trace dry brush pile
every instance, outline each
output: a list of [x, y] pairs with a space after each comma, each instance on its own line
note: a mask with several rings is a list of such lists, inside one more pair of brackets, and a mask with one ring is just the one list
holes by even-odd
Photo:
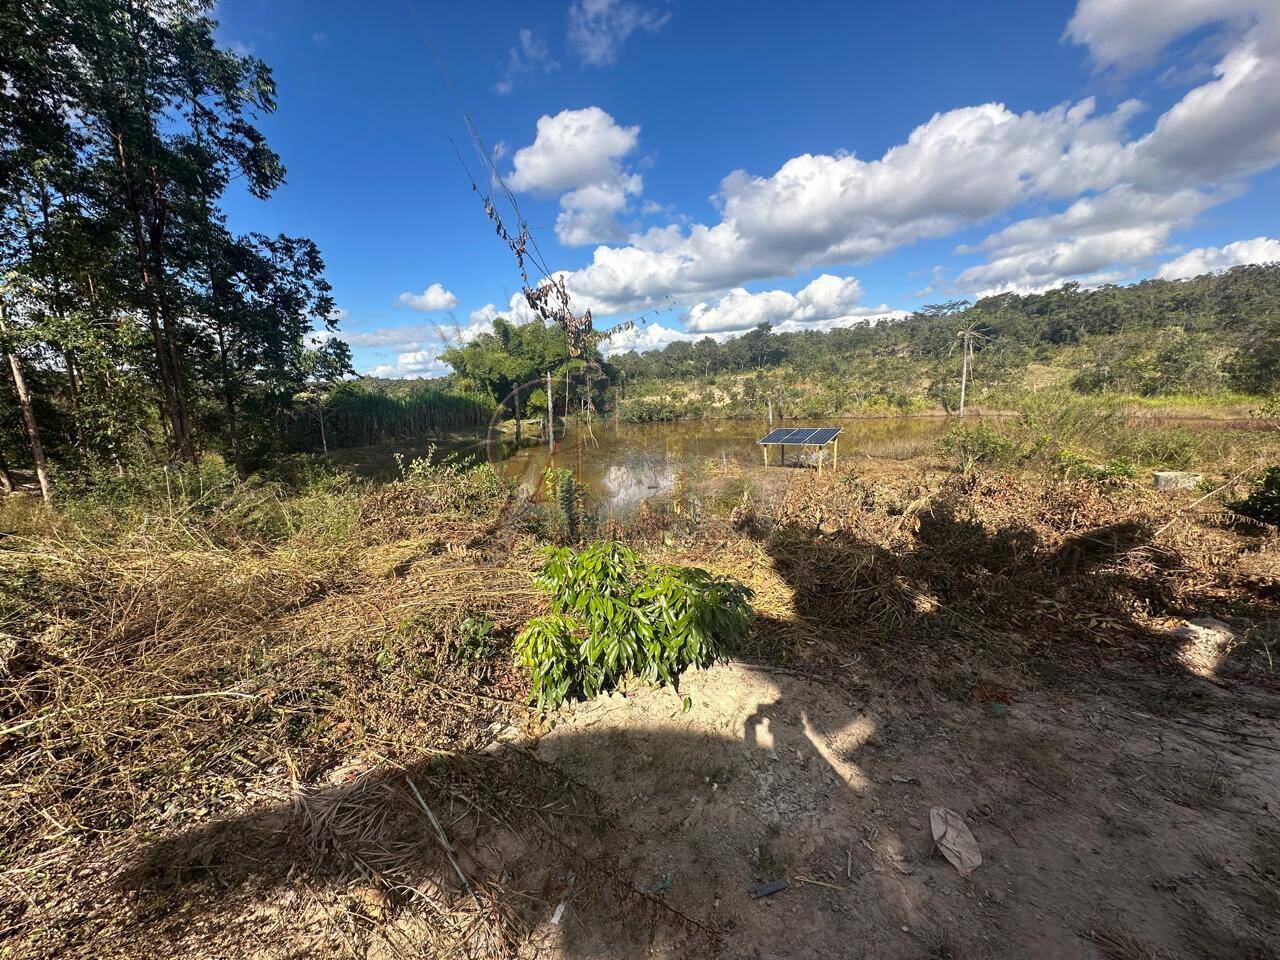
[[[536, 514], [484, 469], [467, 475], [431, 470], [372, 491], [339, 485], [291, 510], [286, 536], [249, 537], [225, 516], [146, 522], [104, 541], [62, 523], [0, 540], [4, 687], [0, 728], [0, 936], [14, 957], [89, 956], [222, 953], [518, 956], [558, 900], [590, 896], [623, 936], [632, 920], [697, 940], [707, 931], [609, 870], [609, 845], [631, 842], [592, 793], [515, 747], [487, 755], [485, 745], [537, 731], [526, 677], [512, 662], [511, 639], [544, 605], [530, 584], [542, 540]], [[1238, 677], [1273, 685], [1269, 657], [1279, 597], [1276, 542], [1263, 532], [1232, 528], [1190, 506], [1196, 495], [1170, 499], [1122, 482], [1104, 485], [979, 472], [967, 478], [902, 463], [876, 473], [803, 476], [770, 492], [730, 470], [704, 472], [632, 520], [601, 531], [636, 543], [647, 558], [706, 567], [750, 584], [757, 616], [742, 656], [904, 693], [923, 686], [955, 698], [999, 699], [1014, 688], [1139, 659], [1159, 670], [1179, 669], [1167, 626], [1183, 617], [1214, 615], [1238, 628], [1242, 646], [1229, 660]]]
[[[270, 801], [293, 802], [339, 766], [394, 767], [477, 746], [493, 722], [517, 723], [525, 719], [524, 687], [503, 648], [530, 612], [533, 548], [492, 538], [508, 492], [487, 476], [471, 477], [466, 508], [430, 475], [369, 492], [343, 486], [324, 503], [293, 510], [294, 521], [309, 510], [318, 522], [292, 527], [292, 535], [256, 539], [218, 510], [203, 518], [149, 515], [128, 532], [92, 533], [64, 518], [33, 521], [0, 548], [0, 671], [0, 935], [20, 957], [122, 946], [139, 917], [126, 906], [130, 889], [149, 885], [137, 865], [148, 860], [158, 878], [166, 872], [148, 852], [162, 839]], [[332, 517], [356, 513], [335, 538]], [[185, 841], [169, 866], [189, 863]], [[329, 849], [319, 837], [308, 849]], [[282, 852], [282, 870], [294, 862]]]
[[[1216, 496], [1200, 502], [1201, 493], [1157, 494], [1138, 481], [1100, 482], [985, 470], [964, 476], [927, 463], [879, 464], [823, 477], [800, 475], [773, 491], [744, 486], [733, 470], [715, 471], [677, 508], [656, 508], [637, 519], [636, 533], [665, 542], [667, 557], [738, 575], [755, 590], [758, 616], [748, 657], [773, 662], [854, 666], [872, 682], [894, 687], [924, 683], [950, 696], [997, 694], [1000, 689], [1101, 672], [1120, 661], [1137, 660], [1157, 670], [1183, 672], [1176, 629], [1183, 621], [1211, 617], [1232, 624], [1238, 641], [1219, 671], [1274, 686], [1273, 653], [1280, 653], [1280, 551], [1274, 531], [1226, 517]], [[657, 533], [652, 526], [656, 512], [669, 524]], [[738, 495], [725, 500], [725, 486]]]

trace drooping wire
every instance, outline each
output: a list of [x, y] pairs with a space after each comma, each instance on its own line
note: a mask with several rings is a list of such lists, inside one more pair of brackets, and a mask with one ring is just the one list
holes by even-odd
[[[490, 188], [496, 187], [510, 206], [518, 229], [514, 236], [508, 231], [488, 191], [481, 191], [452, 138], [450, 142], [473, 191], [481, 196], [487, 216], [494, 222], [497, 234], [515, 255], [522, 280], [524, 297], [530, 308], [545, 320], [554, 322], [565, 330], [570, 356], [585, 356], [594, 367], [591, 346], [647, 321], [647, 317], [676, 309], [669, 295], [665, 307], [652, 309], [603, 331], [594, 331], [592, 313], [589, 308], [580, 317], [573, 312], [563, 275], [557, 277], [551, 269], [519, 207], [517, 199], [498, 169], [494, 156], [483, 140], [420, 16], [411, 0], [404, 1], [417, 29], [433, 58], [465, 123], [474, 150], [488, 173]], [[535, 285], [531, 284], [525, 264], [531, 262], [543, 278]]]

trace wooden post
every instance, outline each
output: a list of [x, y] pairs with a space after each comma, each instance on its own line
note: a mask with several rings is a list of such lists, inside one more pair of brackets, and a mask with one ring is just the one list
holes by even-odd
[[768, 467], [768, 444], [761, 444], [762, 448], [764, 457], [764, 466]]
[[552, 377], [549, 369], [546, 374], [547, 388], [547, 430], [549, 450], [554, 456], [554, 427], [553, 406], [554, 396], [552, 388]]
[[818, 475], [821, 476], [822, 474], [822, 464], [824, 449], [826, 449], [822, 446], [819, 446], [817, 450], [818, 460]]
[[838, 437], [834, 439], [833, 448], [833, 468], [838, 468]]

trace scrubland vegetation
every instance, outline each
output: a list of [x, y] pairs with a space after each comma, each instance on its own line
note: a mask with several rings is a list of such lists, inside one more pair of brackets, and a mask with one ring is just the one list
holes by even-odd
[[613, 359], [627, 388], [621, 415], [635, 421], [728, 416], [763, 418], [771, 401], [775, 416], [804, 417], [956, 411], [959, 399], [960, 356], [956, 331], [971, 327], [977, 336], [969, 404], [985, 410], [1018, 410], [1044, 390], [1138, 413], [1247, 415], [1280, 390], [1274, 344], [1280, 340], [1280, 265], [1242, 267], [1189, 281], [1148, 280], [1131, 286], [1084, 290], [1072, 285], [1034, 296], [1010, 294], [927, 307], [904, 319], [824, 332], [774, 333], [766, 326], [720, 344], [708, 337], [693, 343], [677, 342], [655, 353], [622, 355]]
[[[1080, 470], [1065, 452], [1086, 441], [1089, 426], [1028, 420], [958, 426], [922, 458], [866, 461], [826, 475], [779, 479], [730, 463], [690, 462], [674, 494], [649, 500], [625, 522], [594, 516], [565, 476], [548, 477], [550, 495], [531, 500], [491, 467], [427, 459], [404, 463], [400, 480], [370, 486], [317, 466], [242, 481], [219, 459], [85, 491], [51, 514], [25, 496], [4, 500], [0, 626], [4, 639], [3, 773], [4, 927], [14, 956], [125, 955], [162, 939], [166, 956], [217, 952], [241, 942], [237, 918], [278, 884], [297, 890], [262, 917], [261, 935], [277, 949], [387, 951], [415, 942], [439, 953], [517, 954], [555, 904], [515, 891], [510, 866], [466, 858], [467, 887], [453, 883], [449, 856], [420, 825], [422, 808], [452, 825], [468, 809], [479, 825], [508, 823], [526, 838], [522, 862], [564, 859], [599, 882], [592, 895], [625, 907], [627, 930], [683, 922], [660, 904], [635, 911], [635, 888], [600, 860], [558, 842], [583, 830], [626, 846], [627, 826], [592, 804], [590, 792], [539, 761], [477, 753], [497, 736], [521, 738], [545, 728], [537, 707], [644, 681], [670, 682], [731, 652], [742, 661], [947, 703], [1004, 702], [1101, 683], [1127, 688], [1140, 675], [1176, 684], [1189, 668], [1168, 625], [1208, 615], [1237, 625], [1236, 643], [1214, 666], [1215, 683], [1273, 686], [1276, 642], [1273, 476], [1225, 478], [1218, 496], [1156, 494], [1115, 464]], [[1231, 464], [1274, 453], [1274, 433], [1256, 432], [1256, 446], [1232, 452]], [[280, 807], [264, 822], [245, 817], [264, 804]], [[1162, 460], [1182, 441], [1158, 436]], [[184, 924], [194, 911], [204, 918], [198, 936]]]
[[[733, 940], [771, 916], [744, 889], [786, 875], [805, 885], [812, 924], [771, 930], [876, 944], [910, 913], [917, 956], [991, 955], [991, 924], [1107, 947], [1101, 956], [1274, 956], [1277, 928], [1275, 657], [1280, 651], [1280, 265], [1249, 266], [1206, 277], [942, 304], [875, 326], [676, 343], [659, 352], [604, 357], [602, 337], [563, 303], [524, 326], [505, 321], [444, 353], [454, 373], [425, 384], [354, 380], [319, 248], [306, 238], [232, 233], [220, 205], [228, 188], [268, 198], [285, 174], [257, 125], [277, 104], [268, 66], [216, 42], [207, 4], [56, 1], [0, 16], [7, 59], [0, 98], [0, 270], [0, 487], [0, 948], [2, 957], [708, 955], [757, 951], [764, 940]], [[540, 428], [569, 415], [632, 421], [948, 413], [959, 407], [957, 330], [976, 336], [968, 404], [999, 416], [954, 419], [940, 439], [889, 439], [822, 473], [692, 456], [675, 464], [676, 482], [621, 517], [604, 512], [563, 461], [525, 488], [496, 466], [440, 455], [431, 444], [505, 418]], [[994, 854], [987, 873], [961, 880], [919, 850], [921, 810], [955, 796]], [[378, 484], [342, 469], [342, 449], [376, 444], [396, 469]], [[1125, 914], [1082, 898], [1017, 915], [1026, 893], [1132, 899]], [[1152, 469], [1194, 471], [1194, 489], [1154, 492]], [[1238, 418], [1229, 429], [1179, 427], [1175, 417]], [[1108, 868], [1085, 876], [1069, 857], [1089, 848]], [[1193, 818], [1214, 832], [1192, 851], [1181, 828]]]

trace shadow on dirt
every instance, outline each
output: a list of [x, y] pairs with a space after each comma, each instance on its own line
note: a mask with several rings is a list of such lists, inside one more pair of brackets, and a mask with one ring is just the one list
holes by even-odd
[[[209, 917], [204, 932], [232, 930], [249, 903], [270, 904], [302, 887], [335, 892], [351, 937], [377, 936], [400, 950], [430, 947], [451, 955], [508, 956], [536, 929], [551, 956], [624, 958], [660, 955], [690, 957], [714, 954], [723, 944], [726, 919], [720, 901], [738, 901], [751, 911], [750, 886], [817, 871], [809, 849], [787, 833], [800, 821], [870, 797], [873, 784], [859, 770], [859, 752], [876, 727], [856, 710], [793, 703], [774, 695], [733, 706], [737, 727], [722, 736], [699, 733], [693, 726], [552, 731], [537, 749], [502, 743], [481, 754], [450, 757], [299, 788], [295, 800], [181, 833], [151, 847], [121, 878], [136, 907], [133, 935], [160, 938], [175, 955], [185, 950], [194, 914]], [[843, 876], [846, 848], [858, 841], [851, 815], [846, 835], [828, 837], [839, 861], [826, 865]], [[889, 889], [873, 909], [906, 918], [911, 909]], [[809, 770], [783, 785], [780, 771]], [[669, 692], [673, 714], [680, 718], [679, 697]], [[547, 923], [564, 903], [558, 924]]]
[[1204, 605], [1188, 602], [1187, 564], [1174, 549], [1153, 543], [1153, 523], [1129, 520], [1081, 530], [1046, 545], [1032, 526], [1014, 521], [994, 529], [942, 500], [901, 521], [915, 528], [898, 549], [886, 548], [882, 529], [872, 534], [853, 529], [826, 530], [794, 522], [771, 524], [753, 519], [742, 528], [761, 545], [793, 592], [795, 619], [764, 619], [757, 626], [749, 655], [761, 663], [792, 663], [799, 632], [813, 645], [814, 655], [829, 665], [857, 663], [862, 680], [881, 689], [922, 678], [949, 697], [964, 700], [993, 685], [1036, 684], [1081, 676], [1105, 661], [1140, 661], [1149, 675], [1188, 676], [1177, 656], [1185, 641], [1172, 632], [1151, 628], [1152, 620], [1228, 615], [1266, 624], [1277, 614], [1273, 597], [1235, 591], [1229, 605], [1207, 590]]

